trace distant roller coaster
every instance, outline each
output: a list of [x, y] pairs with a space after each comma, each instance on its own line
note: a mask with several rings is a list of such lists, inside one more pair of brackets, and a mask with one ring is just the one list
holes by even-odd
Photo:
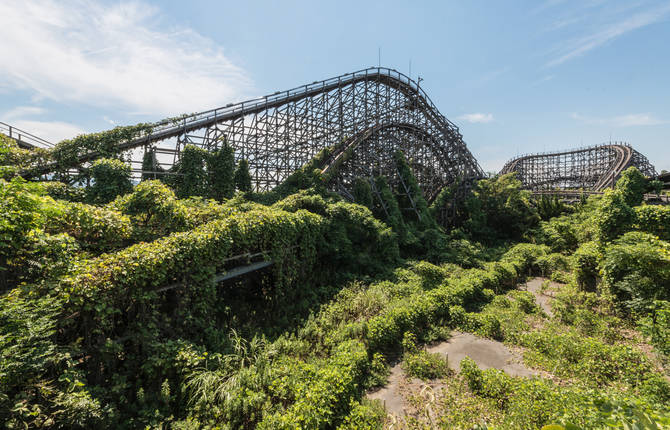
[[524, 187], [533, 191], [582, 189], [588, 191], [601, 191], [606, 188], [613, 186], [622, 171], [631, 166], [637, 167], [645, 176], [652, 177], [656, 176], [655, 168], [650, 163], [646, 157], [625, 143], [609, 143], [600, 145], [561, 152], [527, 155], [510, 160], [501, 170], [501, 174], [516, 172]]

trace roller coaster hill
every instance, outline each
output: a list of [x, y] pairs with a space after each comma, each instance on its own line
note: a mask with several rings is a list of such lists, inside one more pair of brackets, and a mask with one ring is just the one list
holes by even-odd
[[[394, 156], [399, 150], [404, 153], [424, 198], [431, 204], [445, 187], [462, 192], [454, 192], [454, 201], [476, 180], [485, 176], [481, 167], [467, 147], [457, 126], [442, 115], [418, 83], [396, 70], [378, 67], [358, 71], [215, 109], [133, 127], [116, 141], [71, 147], [78, 138], [55, 145], [0, 122], [0, 132], [15, 138], [23, 148], [47, 148], [46, 153], [68, 152], [68, 157], [57, 162], [49, 159], [22, 173], [27, 179], [47, 178], [57, 171], [75, 177], [83, 177], [92, 160], [112, 154], [129, 153], [135, 175], [153, 176], [177, 174], [174, 170], [186, 145], [194, 145], [208, 151], [218, 150], [224, 141], [234, 149], [237, 160], [244, 159], [248, 161], [254, 192], [270, 191], [300, 168], [318, 159], [317, 166], [328, 180], [327, 187], [352, 201], [354, 181], [360, 178], [368, 180], [375, 195], [375, 178], [384, 177], [395, 192], [409, 195], [408, 186], [403, 180]], [[579, 188], [596, 192], [610, 186], [625, 168], [635, 165], [647, 176], [656, 176], [654, 168], [643, 155], [624, 144], [609, 144], [566, 152], [523, 156], [507, 162], [501, 173], [516, 172], [525, 187], [534, 191]], [[147, 153], [152, 161], [150, 170], [146, 166]]]

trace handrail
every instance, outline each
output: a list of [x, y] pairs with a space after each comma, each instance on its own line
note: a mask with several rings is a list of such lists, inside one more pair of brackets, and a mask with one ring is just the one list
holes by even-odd
[[41, 148], [48, 147], [46, 148], [53, 147], [53, 144], [30, 133], [0, 121], [0, 133], [5, 135], [17, 141], [20, 146], [23, 146], [27, 149], [31, 149], [35, 147]]

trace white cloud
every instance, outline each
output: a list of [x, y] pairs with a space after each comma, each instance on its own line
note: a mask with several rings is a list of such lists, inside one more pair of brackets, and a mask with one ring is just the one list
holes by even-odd
[[645, 126], [666, 124], [669, 122], [657, 118], [648, 113], [629, 114], [611, 117], [590, 117], [581, 115], [577, 113], [572, 113], [571, 116], [574, 119], [586, 124], [604, 125], [620, 127], [639, 126]]
[[577, 38], [564, 44], [566, 46], [559, 49], [556, 56], [546, 64], [549, 67], [556, 66], [580, 56], [613, 40], [618, 37], [635, 30], [660, 21], [666, 17], [670, 12], [670, 4], [667, 3], [659, 7], [632, 14], [628, 11], [624, 10], [620, 15], [624, 15], [624, 18], [612, 21], [601, 27], [596, 31], [590, 34]]
[[92, 0], [5, 0], [0, 3], [0, 14], [3, 18], [0, 30], [0, 80], [4, 87], [31, 91], [33, 100], [49, 99], [59, 102], [73, 102], [89, 106], [122, 109], [135, 113], [165, 116], [213, 108], [242, 98], [251, 89], [250, 81], [243, 70], [232, 62], [218, 45], [189, 28], [173, 28], [168, 31], [158, 27], [161, 17], [158, 9], [145, 3], [124, 1], [107, 4]]
[[41, 115], [47, 111], [43, 108], [34, 106], [19, 106], [3, 113], [0, 120], [11, 121], [20, 118], [28, 116], [32, 116]]
[[57, 121], [44, 121], [22, 120], [16, 120], [10, 125], [26, 131], [36, 136], [52, 143], [56, 143], [62, 140], [71, 138], [77, 135], [86, 133], [86, 131], [75, 125], [69, 123]]
[[473, 113], [469, 114], [465, 114], [456, 118], [467, 121], [471, 123], [488, 123], [493, 121], [493, 115], [489, 113], [483, 114], [485, 113]]

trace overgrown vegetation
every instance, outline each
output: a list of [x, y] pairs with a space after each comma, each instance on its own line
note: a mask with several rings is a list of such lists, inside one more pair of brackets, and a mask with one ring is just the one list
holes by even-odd
[[[393, 154], [401, 182], [380, 177], [355, 180], [353, 204], [326, 190], [333, 171], [320, 173], [331, 152], [327, 149], [270, 193], [253, 193], [248, 162], [238, 162], [226, 142], [212, 154], [188, 145], [172, 175], [148, 177], [133, 187], [128, 166], [112, 154], [90, 166], [91, 185], [86, 190], [55, 182], [26, 182], [15, 175], [31, 157], [3, 139], [0, 148], [0, 237], [0, 419], [7, 428], [356, 428], [382, 428], [387, 418], [382, 406], [365, 398], [365, 390], [385, 384], [391, 364], [398, 362], [407, 375], [429, 381], [441, 380], [445, 388], [429, 404], [441, 413], [409, 418], [407, 425], [449, 428], [539, 428], [548, 425], [576, 428], [670, 426], [670, 387], [667, 370], [670, 329], [670, 218], [667, 207], [643, 204], [642, 195], [649, 185], [639, 173], [628, 169], [612, 191], [570, 207], [555, 199], [532, 200], [512, 174], [478, 181], [458, 215], [462, 224], [447, 230], [436, 221], [454, 189], [445, 189], [429, 207], [402, 151]], [[450, 370], [448, 357], [426, 352], [425, 343], [447, 339], [454, 329], [501, 341], [522, 351], [525, 364], [539, 375], [520, 379], [494, 369], [482, 370], [470, 359], [462, 360], [459, 375]], [[85, 150], [107, 151], [112, 138], [126, 139], [148, 130], [143, 125], [94, 141], [84, 136], [58, 146], [59, 161], [64, 168]], [[552, 317], [540, 310], [531, 293], [517, 289], [529, 276], [546, 276], [562, 282], [552, 296]]]

